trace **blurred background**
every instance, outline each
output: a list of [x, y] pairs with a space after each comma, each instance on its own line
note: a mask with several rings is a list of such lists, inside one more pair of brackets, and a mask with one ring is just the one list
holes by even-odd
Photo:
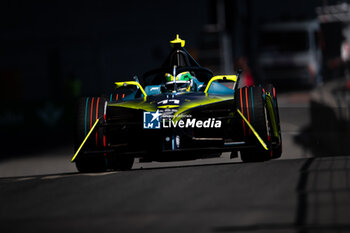
[[234, 73], [239, 67], [244, 70], [243, 81], [248, 85], [271, 82], [275, 84], [278, 89], [284, 149], [284, 155], [288, 158], [344, 154], [348, 154], [347, 144], [349, 140], [350, 60], [350, 6], [347, 1], [315, 0], [290, 0], [286, 1], [270, 0], [208, 0], [204, 1], [180, 0], [175, 2], [130, 0], [126, 1], [55, 0], [49, 1], [4, 0], [0, 2], [0, 93], [1, 99], [0, 118], [1, 146], [0, 159], [20, 154], [24, 155], [72, 144], [72, 129], [75, 100], [81, 96], [99, 95], [113, 90], [113, 81], [131, 80], [133, 76], [160, 66], [169, 51], [169, 42], [178, 34], [185, 40], [187, 49], [200, 64], [213, 70], [215, 74]]

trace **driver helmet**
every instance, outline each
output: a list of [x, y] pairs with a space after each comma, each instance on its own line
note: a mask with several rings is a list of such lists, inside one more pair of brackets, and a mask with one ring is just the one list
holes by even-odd
[[168, 73], [165, 74], [166, 80], [165, 87], [166, 85], [167, 90], [172, 91], [184, 92], [188, 92], [190, 91], [192, 86], [193, 86], [193, 78], [189, 71], [185, 71], [187, 72], [182, 72], [177, 75], [176, 78], [176, 91], [175, 88], [175, 83], [173, 75], [172, 75]]

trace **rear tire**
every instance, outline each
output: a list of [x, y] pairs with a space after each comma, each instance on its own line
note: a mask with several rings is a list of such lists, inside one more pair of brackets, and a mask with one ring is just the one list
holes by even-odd
[[108, 96], [108, 101], [111, 102], [118, 102], [122, 101], [125, 97], [125, 94], [124, 93], [120, 93], [114, 92], [109, 95]]
[[120, 88], [113, 90], [109, 95], [105, 96], [109, 102], [120, 102], [124, 101], [124, 99], [127, 95], [131, 93], [130, 88], [124, 87], [120, 87]]
[[[262, 139], [267, 145], [269, 147], [270, 132], [265, 101], [263, 97], [263, 89], [260, 87], [244, 87], [237, 90], [236, 97], [236, 105], [238, 108], [253, 127]], [[242, 120], [242, 128], [243, 136], [248, 143], [256, 146], [255, 148], [243, 149], [240, 151], [241, 155], [242, 162], [250, 162], [265, 161], [270, 159], [272, 151], [264, 149], [261, 144], [256, 137], [247, 124]]]
[[[75, 135], [74, 138], [74, 151], [76, 152], [92, 127], [98, 118], [100, 118], [100, 122], [105, 120], [105, 112], [107, 100], [103, 97], [86, 97], [80, 99], [77, 104], [76, 111]], [[78, 171], [83, 172], [98, 172], [105, 171], [107, 168], [106, 159], [104, 154], [97, 154], [88, 158], [85, 154], [81, 154], [75, 161]], [[84, 150], [92, 151], [104, 148], [106, 142], [105, 137], [104, 130], [102, 127], [97, 129], [90, 136], [88, 140], [84, 146]]]

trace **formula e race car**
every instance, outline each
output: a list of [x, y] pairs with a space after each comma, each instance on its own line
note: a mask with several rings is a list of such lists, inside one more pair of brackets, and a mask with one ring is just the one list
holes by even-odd
[[161, 67], [157, 69], [146, 72], [139, 78], [135, 76], [133, 81], [116, 82], [113, 93], [98, 97], [86, 97], [81, 99], [77, 105], [75, 136], [75, 154], [71, 161], [76, 163], [77, 169], [81, 172], [93, 172], [109, 170], [127, 170], [132, 168], [135, 158], [140, 158], [140, 162], [189, 160], [203, 158], [219, 157], [222, 152], [231, 152], [231, 157], [237, 157], [239, 150], [242, 162], [264, 161], [280, 157], [282, 152], [282, 142], [276, 93], [273, 85], [243, 87], [239, 88], [240, 72], [234, 75], [213, 75], [212, 71], [199, 65], [184, 48], [185, 42], [177, 35], [176, 39], [170, 42], [173, 49]]

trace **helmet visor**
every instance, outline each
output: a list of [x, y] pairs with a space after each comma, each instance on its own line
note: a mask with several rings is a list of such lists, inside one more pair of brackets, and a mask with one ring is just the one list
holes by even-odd
[[[186, 91], [190, 85], [190, 82], [188, 81], [176, 81], [176, 90], [178, 91]], [[164, 85], [166, 86], [167, 90], [172, 91], [174, 91], [175, 89], [175, 82], [168, 82]]]

